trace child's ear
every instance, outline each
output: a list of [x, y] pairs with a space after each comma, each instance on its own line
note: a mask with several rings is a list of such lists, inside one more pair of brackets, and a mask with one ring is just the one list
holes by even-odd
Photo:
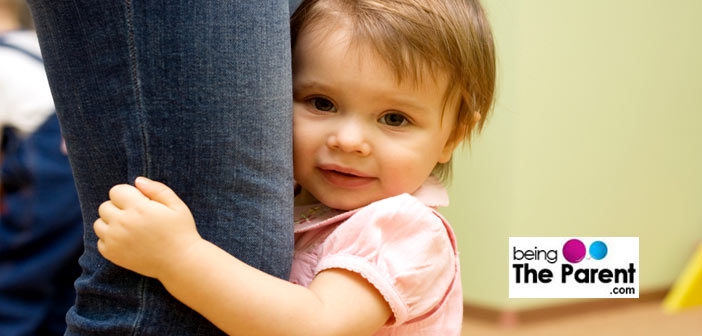
[[474, 112], [470, 120], [466, 121], [463, 120], [459, 122], [454, 131], [446, 143], [439, 158], [439, 163], [446, 163], [451, 159], [453, 152], [458, 145], [463, 142], [466, 136], [466, 132], [471, 130], [480, 122], [481, 116], [479, 112]]

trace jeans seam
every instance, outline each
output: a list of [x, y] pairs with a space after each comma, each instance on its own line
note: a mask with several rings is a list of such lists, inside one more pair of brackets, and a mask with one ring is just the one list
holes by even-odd
[[[147, 138], [144, 126], [143, 105], [138, 64], [138, 59], [134, 29], [134, 15], [133, 11], [132, 0], [125, 0], [126, 10], [126, 15], [128, 39], [128, 47], [130, 67], [131, 78], [133, 82], [133, 87], [135, 103], [135, 112], [139, 128], [141, 144], [143, 164], [142, 169], [142, 174], [145, 175], [149, 165], [148, 158]], [[146, 278], [140, 277], [137, 289], [139, 300], [139, 308], [132, 325], [132, 336], [137, 335], [137, 328], [140, 323], [144, 313], [145, 307], [145, 285]]]
[[144, 313], [145, 301], [145, 296], [146, 278], [142, 276], [139, 281], [137, 290], [138, 290], [140, 301], [140, 309], [138, 309], [137, 315], [132, 326], [132, 336], [137, 335], [137, 328], [139, 323], [142, 318]]
[[141, 144], [143, 164], [142, 169], [142, 176], [149, 176], [149, 169], [150, 165], [148, 151], [148, 137], [145, 128], [145, 120], [142, 94], [138, 64], [138, 54], [135, 40], [134, 25], [133, 21], [134, 15], [133, 11], [132, 0], [125, 0], [126, 8], [126, 15], [128, 34], [128, 46], [130, 66], [130, 71], [133, 83], [136, 114], [138, 121]]

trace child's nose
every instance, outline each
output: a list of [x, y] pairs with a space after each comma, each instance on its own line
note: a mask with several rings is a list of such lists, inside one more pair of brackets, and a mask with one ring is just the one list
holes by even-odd
[[334, 150], [338, 150], [349, 153], [354, 153], [361, 156], [366, 156], [370, 154], [371, 149], [370, 145], [366, 139], [362, 125], [355, 121], [348, 121], [339, 127], [337, 131], [330, 134], [327, 140], [327, 146]]

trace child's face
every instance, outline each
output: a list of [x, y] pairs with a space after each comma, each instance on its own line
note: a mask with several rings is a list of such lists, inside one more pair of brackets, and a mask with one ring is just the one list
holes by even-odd
[[302, 32], [293, 51], [294, 121], [294, 173], [296, 181], [316, 199], [329, 207], [346, 210], [357, 208], [381, 199], [405, 193], [411, 193], [420, 187], [438, 162], [444, 163], [449, 160], [455, 145], [449, 141], [456, 116], [456, 104], [451, 99], [444, 108], [443, 98], [449, 83], [444, 74], [426, 75], [421, 83], [415, 83], [408, 79], [398, 83], [393, 71], [376, 52], [361, 43], [349, 47], [349, 32], [345, 29], [330, 31], [320, 27]]

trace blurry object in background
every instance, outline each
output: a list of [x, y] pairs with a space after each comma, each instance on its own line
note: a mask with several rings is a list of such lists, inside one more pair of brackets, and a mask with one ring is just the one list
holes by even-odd
[[11, 129], [6, 129], [4, 136], [6, 149], [0, 172], [1, 187], [0, 196], [0, 335], [6, 336], [19, 335], [62, 335], [65, 331], [65, 314], [76, 299], [73, 283], [81, 272], [77, 261], [82, 249], [82, 222], [80, 209], [67, 157], [60, 150], [61, 141], [57, 117], [53, 114], [47, 121], [27, 138], [21, 137]]
[[0, 117], [0, 127], [12, 127], [23, 136], [26, 136], [41, 125], [54, 111], [53, 101], [40, 56], [39, 46], [35, 33], [29, 29], [32, 25], [25, 21], [30, 19], [26, 5], [21, 0], [0, 0], [0, 53]]
[[1, 144], [0, 149], [0, 336], [25, 335], [63, 335], [66, 329], [65, 314], [76, 298], [73, 283], [80, 273], [77, 260], [82, 250], [82, 218], [73, 179], [67, 157], [61, 150], [61, 135], [39, 51], [36, 35], [33, 31], [20, 29], [27, 28], [28, 11], [21, 0], [0, 0], [0, 131]]
[[666, 314], [660, 308], [660, 299], [647, 302], [632, 304], [613, 309], [607, 308], [573, 314], [566, 316], [508, 327], [467, 316], [465, 317], [461, 336], [561, 336], [565, 335], [574, 336], [592, 336], [596, 335], [615, 336], [699, 336], [702, 325], [702, 309], [690, 309], [674, 314]]
[[689, 307], [698, 306], [702, 306], [702, 243], [699, 243], [692, 257], [685, 268], [676, 281], [670, 291], [665, 298], [663, 302], [663, 307], [666, 312], [671, 313], [677, 312]]
[[21, 29], [33, 29], [34, 27], [30, 12], [24, 0], [0, 0], [0, 32], [17, 29], [16, 26]]

